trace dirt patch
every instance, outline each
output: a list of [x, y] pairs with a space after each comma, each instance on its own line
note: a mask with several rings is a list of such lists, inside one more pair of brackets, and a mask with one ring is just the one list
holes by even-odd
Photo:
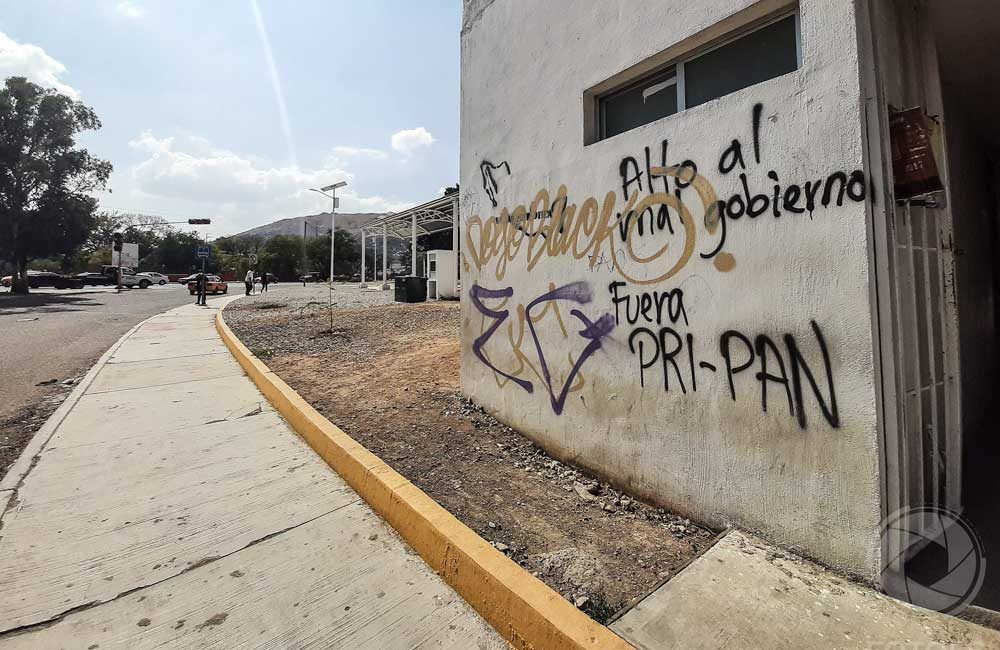
[[0, 420], [0, 480], [4, 477], [12, 465], [20, 456], [24, 449], [38, 430], [66, 398], [79, 378], [62, 381], [45, 382], [46, 390], [45, 395], [39, 400], [22, 408], [10, 416]]
[[590, 477], [581, 470], [555, 460], [522, 435], [496, 420], [459, 394], [459, 307], [457, 303], [387, 304], [335, 309], [332, 336], [328, 311], [298, 310], [290, 296], [283, 309], [257, 309], [241, 300], [226, 309], [227, 322], [250, 349], [265, 351], [269, 366], [325, 416], [431, 496], [473, 530], [601, 623], [679, 568], [712, 542], [713, 531], [638, 501]]

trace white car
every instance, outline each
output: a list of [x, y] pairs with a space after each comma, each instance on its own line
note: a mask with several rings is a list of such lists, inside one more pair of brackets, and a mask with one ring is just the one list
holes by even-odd
[[165, 285], [169, 280], [167, 276], [163, 274], [156, 272], [140, 272], [135, 275], [147, 277], [151, 279], [153, 283], [161, 285]]

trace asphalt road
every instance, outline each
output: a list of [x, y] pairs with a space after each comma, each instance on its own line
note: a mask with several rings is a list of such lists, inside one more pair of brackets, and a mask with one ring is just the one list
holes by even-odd
[[[144, 289], [130, 289], [118, 294], [113, 287], [91, 287], [81, 290], [38, 289], [27, 296], [13, 295], [5, 291], [0, 293], [0, 421], [43, 398], [47, 387], [37, 385], [54, 379], [61, 381], [80, 376], [116, 341], [134, 325], [153, 315], [194, 300], [183, 285], [169, 284]], [[243, 289], [241, 284], [230, 289]]]

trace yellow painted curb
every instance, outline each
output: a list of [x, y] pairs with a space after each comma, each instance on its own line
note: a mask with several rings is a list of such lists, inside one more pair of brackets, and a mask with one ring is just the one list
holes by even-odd
[[324, 460], [336, 471], [408, 542], [410, 546], [503, 636], [516, 648], [528, 650], [599, 649], [630, 649], [634, 648], [609, 629], [595, 622], [549, 587], [493, 547], [413, 484], [326, 419], [249, 351], [228, 327], [219, 312], [216, 317], [216, 329], [238, 362], [275, 408]]

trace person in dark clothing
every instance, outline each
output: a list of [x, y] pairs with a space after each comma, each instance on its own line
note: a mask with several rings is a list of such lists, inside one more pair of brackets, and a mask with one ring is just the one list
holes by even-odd
[[206, 290], [207, 278], [204, 273], [199, 273], [196, 278], [196, 288], [197, 296], [196, 305], [206, 305]]
[[261, 293], [267, 292], [268, 288], [269, 281], [267, 272], [261, 271]]

